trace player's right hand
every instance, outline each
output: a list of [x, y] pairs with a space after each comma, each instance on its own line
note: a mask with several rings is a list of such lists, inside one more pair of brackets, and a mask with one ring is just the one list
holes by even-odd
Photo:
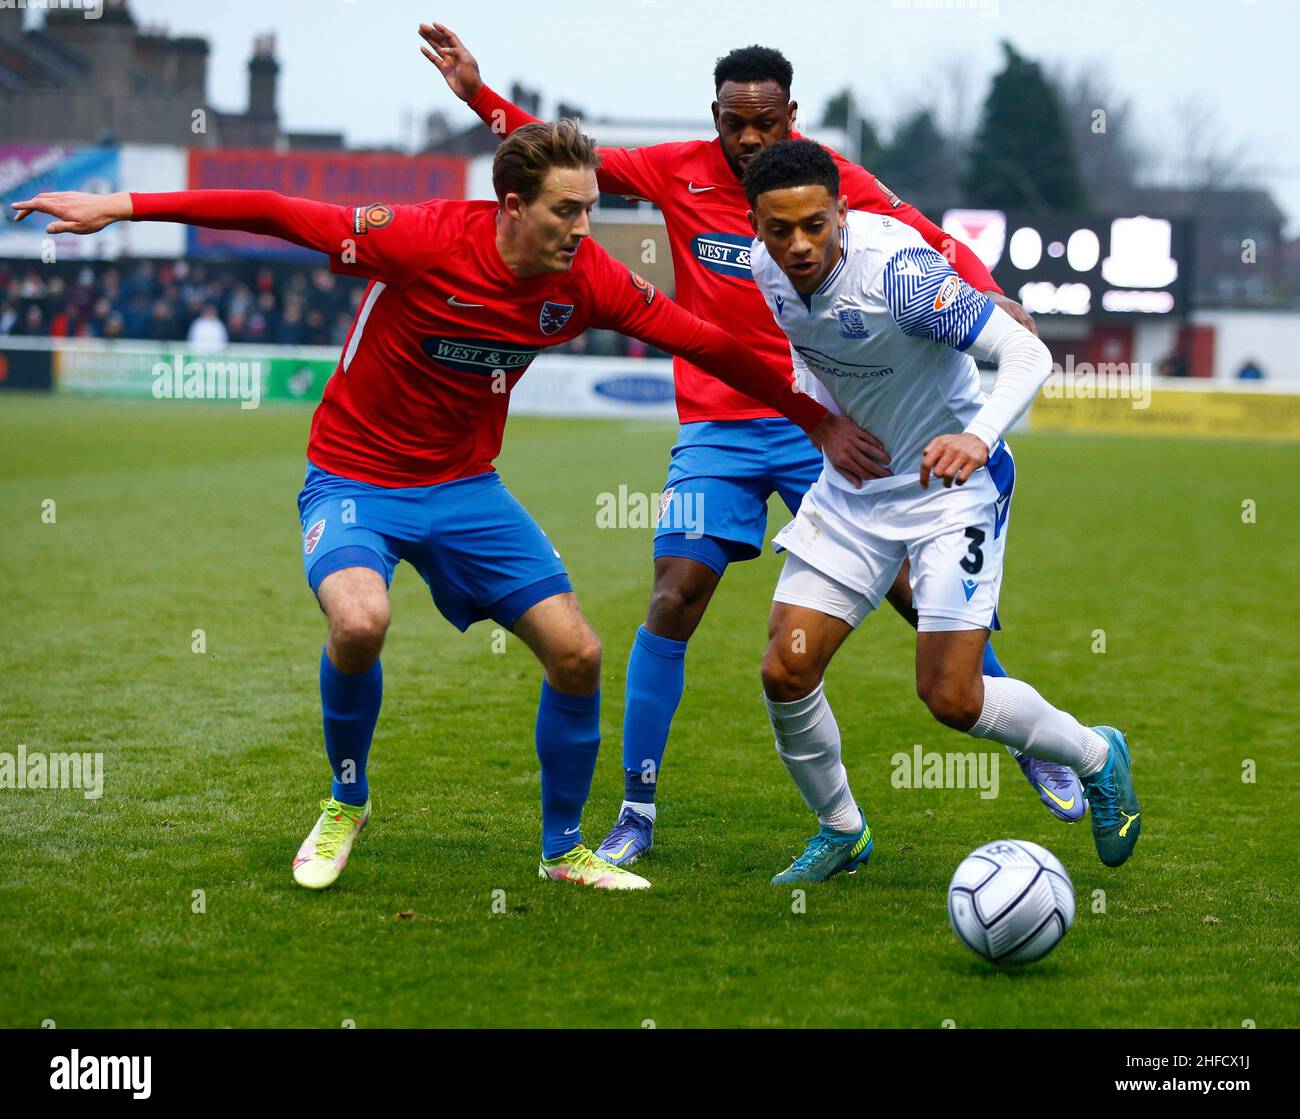
[[477, 62], [455, 33], [444, 25], [436, 22], [431, 24], [423, 23], [419, 24], [419, 34], [428, 46], [421, 46], [421, 53], [439, 69], [452, 92], [462, 101], [469, 102], [478, 94], [483, 85]]
[[129, 220], [134, 213], [129, 192], [119, 192], [104, 195], [70, 191], [41, 193], [31, 199], [13, 202], [11, 207], [18, 212], [13, 220], [22, 221], [32, 213], [46, 213], [58, 219], [47, 227], [47, 234], [68, 232], [80, 234], [94, 233], [119, 220]]
[[823, 451], [834, 467], [858, 488], [864, 480], [893, 476], [887, 468], [891, 458], [877, 438], [861, 428], [847, 417], [828, 413], [809, 434], [813, 443]]

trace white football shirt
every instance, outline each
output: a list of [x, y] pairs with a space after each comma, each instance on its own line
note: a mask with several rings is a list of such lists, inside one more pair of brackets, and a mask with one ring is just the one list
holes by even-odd
[[859, 490], [827, 461], [824, 474], [838, 487], [856, 493], [917, 483], [924, 446], [937, 435], [961, 433], [986, 401], [974, 360], [963, 351], [974, 341], [994, 311], [994, 302], [962, 281], [945, 258], [927, 244], [915, 229], [886, 216], [850, 210], [841, 237], [841, 260], [811, 296], [800, 295], [756, 238], [751, 253], [752, 275], [775, 318], [789, 339], [797, 383], [831, 411], [846, 415], [881, 441], [891, 458], [889, 479], [865, 479]]

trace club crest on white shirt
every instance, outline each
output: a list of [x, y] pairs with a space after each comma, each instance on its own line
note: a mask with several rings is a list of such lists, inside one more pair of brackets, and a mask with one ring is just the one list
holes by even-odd
[[870, 332], [865, 323], [862, 311], [857, 308], [842, 308], [838, 310], [839, 328], [840, 337], [848, 339], [865, 339], [870, 336]]

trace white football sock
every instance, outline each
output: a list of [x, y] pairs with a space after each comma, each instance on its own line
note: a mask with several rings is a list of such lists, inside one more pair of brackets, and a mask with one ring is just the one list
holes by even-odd
[[863, 826], [864, 818], [849, 787], [846, 777], [840, 796], [822, 812], [818, 813], [818, 822], [835, 831], [848, 834], [857, 834]]
[[974, 737], [993, 740], [1018, 749], [1035, 758], [1069, 766], [1082, 778], [1099, 772], [1108, 758], [1109, 746], [1105, 739], [1067, 713], [1052, 706], [1031, 685], [1013, 678], [984, 676], [984, 706], [976, 723], [967, 733]]
[[808, 807], [816, 813], [821, 824], [836, 831], [854, 834], [861, 826], [861, 815], [849, 787], [846, 771], [841, 761], [841, 741], [838, 726], [824, 694], [824, 686], [820, 684], [808, 697], [786, 703], [778, 702], [764, 696], [775, 737], [777, 752]]
[[620, 814], [622, 816], [622, 810], [629, 808], [639, 813], [647, 818], [653, 823], [656, 818], [656, 806], [653, 802], [649, 803], [635, 802], [624, 800], [621, 807]]

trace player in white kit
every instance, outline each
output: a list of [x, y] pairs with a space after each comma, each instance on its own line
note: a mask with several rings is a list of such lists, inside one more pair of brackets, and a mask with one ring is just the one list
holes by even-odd
[[[854, 484], [828, 465], [774, 543], [789, 553], [775, 592], [762, 680], [779, 755], [821, 826], [804, 851], [773, 883], [819, 881], [867, 862], [873, 835], [848, 786], [838, 727], [823, 691], [824, 672], [839, 645], [884, 598], [904, 557], [910, 560], [914, 603], [919, 615], [916, 661], [917, 692], [939, 723], [1075, 770], [1086, 792], [1097, 851], [1104, 864], [1117, 867], [1131, 855], [1141, 827], [1124, 734], [1110, 726], [1086, 727], [1017, 679], [982, 676], [983, 649], [996, 616], [1015, 466], [1002, 437], [1030, 403], [1050, 371], [1050, 353], [1034, 335], [959, 278], [947, 261], [912, 229], [886, 216], [847, 210], [835, 165], [819, 145], [799, 139], [770, 146], [752, 161], [743, 178], [756, 237], [751, 256], [753, 276], [790, 343], [796, 373], [806, 392], [876, 435], [890, 455], [891, 476]], [[986, 397], [971, 355], [997, 364], [997, 379]]]

